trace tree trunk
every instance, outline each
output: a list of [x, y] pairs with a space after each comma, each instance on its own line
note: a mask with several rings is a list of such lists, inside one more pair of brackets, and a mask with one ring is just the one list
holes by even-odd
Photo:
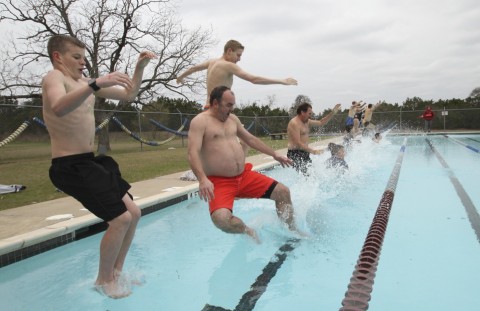
[[106, 126], [97, 133], [98, 137], [98, 142], [97, 153], [103, 155], [104, 155], [109, 151], [111, 151], [110, 143], [109, 138], [108, 126]]
[[[99, 130], [97, 134], [98, 138], [98, 142], [97, 151], [98, 154], [104, 155], [111, 150], [110, 142], [109, 137], [108, 125]], [[95, 114], [96, 124], [100, 124], [102, 122], [111, 115], [107, 112], [103, 111], [97, 111]], [[105, 104], [105, 99], [101, 98], [96, 98], [96, 108], [102, 108], [108, 105]]]

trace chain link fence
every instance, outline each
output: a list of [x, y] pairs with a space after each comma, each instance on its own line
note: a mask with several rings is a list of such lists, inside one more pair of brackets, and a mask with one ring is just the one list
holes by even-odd
[[[146, 141], [163, 140], [176, 134], [185, 134], [189, 127], [189, 121], [196, 115], [179, 113], [131, 111], [95, 110], [97, 126], [110, 119], [105, 127], [108, 131], [111, 140], [120, 139], [125, 139], [125, 128], [139, 137]], [[25, 142], [49, 142], [48, 132], [39, 120], [42, 120], [42, 107], [34, 106], [0, 105], [0, 143], [8, 138], [10, 141], [17, 140]], [[435, 116], [432, 126], [433, 131], [480, 130], [480, 108], [466, 109], [434, 110]], [[424, 128], [424, 120], [418, 117], [423, 113], [423, 110], [412, 110], [406, 111], [401, 109], [396, 111], [381, 112], [377, 110], [373, 115], [372, 122], [377, 126], [377, 130], [391, 129], [395, 132], [421, 132]], [[258, 116], [254, 117], [237, 115], [241, 121], [250, 132], [256, 136], [268, 136], [274, 133], [285, 133], [290, 117], [284, 116]], [[347, 114], [344, 112], [335, 114], [326, 126], [311, 131], [311, 135], [341, 135], [344, 131]], [[111, 116], [115, 117], [118, 122], [112, 122]], [[27, 126], [21, 126], [27, 121]]]

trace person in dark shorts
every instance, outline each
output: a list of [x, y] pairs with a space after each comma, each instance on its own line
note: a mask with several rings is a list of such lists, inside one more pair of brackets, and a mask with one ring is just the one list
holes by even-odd
[[127, 193], [132, 200], [132, 196], [127, 192], [131, 187], [129, 183], [122, 178], [118, 165], [113, 158], [104, 155], [96, 156], [92, 152], [56, 158], [52, 159], [52, 164], [49, 171], [49, 175], [53, 184], [60, 190], [76, 199], [91, 212], [98, 217], [107, 222], [119, 216], [128, 210], [122, 201], [122, 197]]
[[287, 157], [293, 161], [293, 167], [298, 171], [304, 174], [308, 174], [308, 168], [312, 161], [310, 158], [310, 154], [316, 155], [321, 154], [324, 150], [314, 149], [309, 146], [309, 138], [310, 128], [316, 126], [318, 127], [326, 125], [337, 112], [340, 108], [342, 104], [336, 104], [330, 113], [320, 120], [311, 119], [313, 114], [312, 105], [307, 102], [303, 102], [297, 108], [297, 115], [289, 121], [287, 128], [288, 146]]
[[117, 100], [131, 101], [137, 96], [142, 79], [144, 68], [155, 55], [150, 52], [141, 52], [132, 79], [126, 73], [115, 72], [93, 79], [86, 78], [83, 74], [86, 64], [85, 57], [86, 49], [85, 44], [74, 37], [66, 35], [53, 35], [48, 42], [48, 54], [54, 68], [43, 77], [42, 84], [43, 116], [51, 139], [52, 165], [49, 172], [53, 184], [59, 189], [75, 198], [94, 214], [108, 223], [108, 227], [101, 241], [100, 250], [99, 270], [95, 284], [97, 290], [112, 298], [120, 298], [130, 295], [130, 289], [119, 283], [125, 259], [134, 236], [141, 212], [128, 193], [130, 186], [121, 176], [118, 165], [111, 157], [105, 156], [94, 157], [93, 150], [95, 139], [95, 121], [94, 112], [95, 96]]
[[[355, 125], [358, 128], [360, 120], [358, 118], [358, 113], [363, 110], [365, 103], [361, 105], [362, 101], [357, 102], [352, 100], [352, 104], [350, 108], [346, 119], [345, 128], [346, 133], [351, 133], [353, 128], [355, 130]], [[356, 134], [354, 130], [353, 133], [354, 137]]]
[[365, 107], [364, 109], [364, 104], [356, 108], [356, 111], [353, 120], [353, 127], [351, 130], [352, 134], [355, 136], [359, 134], [359, 128], [362, 124], [363, 115]]
[[[307, 173], [308, 175], [308, 169], [312, 162], [311, 158], [310, 157], [310, 153], [304, 150], [296, 149], [288, 149], [287, 152], [287, 157], [293, 161], [293, 165], [292, 165], [297, 171], [302, 173], [306, 175]], [[321, 151], [314, 151], [316, 152], [312, 154], [320, 154]]]

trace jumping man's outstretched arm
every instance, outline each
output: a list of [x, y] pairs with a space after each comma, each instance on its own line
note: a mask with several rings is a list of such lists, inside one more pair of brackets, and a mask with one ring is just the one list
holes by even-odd
[[236, 64], [230, 63], [228, 70], [233, 74], [238, 77], [242, 79], [250, 82], [254, 84], [268, 85], [271, 84], [294, 85], [298, 84], [297, 80], [293, 79], [294, 78], [278, 79], [268, 78], [254, 75], [247, 72], [242, 69]]
[[178, 76], [176, 80], [177, 84], [183, 84], [186, 77], [196, 72], [208, 69], [210, 62], [210, 60], [209, 60], [194, 66], [188, 69], [180, 75]]

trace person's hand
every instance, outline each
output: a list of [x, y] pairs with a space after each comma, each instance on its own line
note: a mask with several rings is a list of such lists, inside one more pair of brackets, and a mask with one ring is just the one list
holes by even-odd
[[204, 179], [206, 180], [199, 181], [199, 197], [206, 202], [207, 202], [211, 201], [214, 197], [214, 187], [212, 182], [207, 178]]
[[333, 111], [335, 114], [340, 110], [341, 106], [340, 102], [339, 104], [338, 102], [333, 109]]
[[293, 165], [293, 161], [287, 157], [285, 156], [274, 155], [276, 156], [272, 157], [282, 165], [282, 167], [288, 166], [286, 167]]
[[297, 80], [296, 80], [292, 78], [287, 78], [286, 80], [285, 78], [286, 85], [298, 85], [298, 84]]
[[149, 63], [151, 59], [153, 59], [157, 58], [157, 54], [156, 56], [153, 52], [146, 51], [144, 51], [140, 53], [137, 64], [138, 67], [143, 68]]

